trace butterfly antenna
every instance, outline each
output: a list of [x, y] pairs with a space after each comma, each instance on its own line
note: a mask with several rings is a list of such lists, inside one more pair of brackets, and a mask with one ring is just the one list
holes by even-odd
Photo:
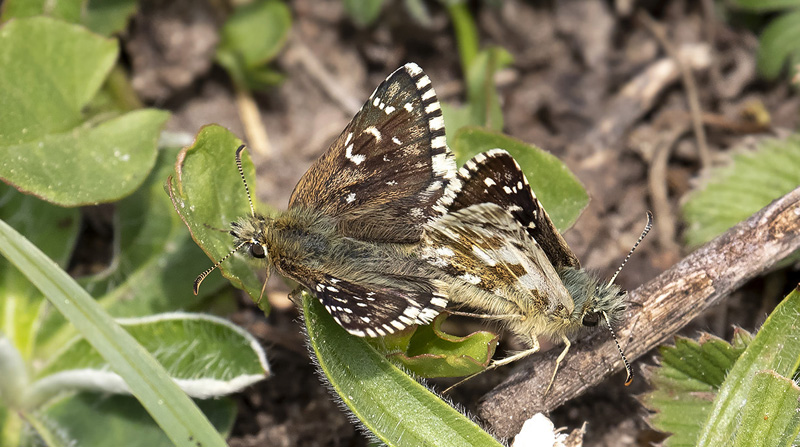
[[613, 329], [609, 318], [606, 312], [603, 312], [603, 315], [606, 321], [608, 328], [617, 347], [624, 364], [626, 370], [627, 378], [626, 376], [625, 386], [629, 386], [633, 380], [633, 374], [632, 369], [620, 345]]
[[620, 273], [623, 268], [631, 257], [633, 253], [649, 232], [653, 225], [653, 215], [651, 211], [647, 211], [647, 223], [643, 231], [637, 241], [633, 246], [609, 282], [609, 285], [613, 284], [615, 280]]
[[236, 151], [236, 161], [237, 167], [244, 185], [250, 207], [252, 216], [255, 217], [254, 207], [249, 188], [243, 170], [241, 158], [241, 153], [244, 149], [246, 145], [240, 145]]
[[237, 251], [249, 241], [245, 241], [240, 244], [218, 261], [211, 267], [202, 273], [196, 278], [194, 282], [193, 289], [194, 295], [198, 294], [199, 287], [202, 282], [211, 272], [217, 268], [227, 259]]

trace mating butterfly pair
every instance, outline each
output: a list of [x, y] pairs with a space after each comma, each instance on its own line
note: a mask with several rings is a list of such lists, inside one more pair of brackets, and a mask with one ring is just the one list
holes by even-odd
[[[537, 336], [545, 335], [567, 343], [561, 360], [569, 347], [569, 336], [582, 327], [596, 325], [603, 318], [610, 327], [626, 307], [618, 287], [611, 283], [603, 284], [585, 272], [536, 198], [519, 166], [507, 152], [497, 149], [478, 155], [458, 169], [446, 142], [441, 109], [429, 79], [416, 64], [409, 63], [392, 73], [377, 89], [327, 151], [304, 174], [293, 191], [287, 211], [273, 218], [252, 214], [231, 224], [236, 246], [231, 253], [243, 248], [314, 294], [342, 328], [357, 336], [381, 337], [412, 325], [428, 323], [450, 303], [471, 308], [481, 314], [502, 322], [532, 345], [532, 349], [496, 363], [500, 365], [538, 350]], [[195, 292], [201, 281], [228, 256], [195, 280]]]

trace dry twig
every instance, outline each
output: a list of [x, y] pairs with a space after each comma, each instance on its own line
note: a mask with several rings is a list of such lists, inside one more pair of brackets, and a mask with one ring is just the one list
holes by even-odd
[[659, 42], [668, 55], [674, 60], [681, 73], [682, 79], [687, 96], [700, 158], [702, 167], [707, 168], [711, 166], [711, 158], [706, 139], [705, 131], [703, 126], [702, 111], [694, 78], [689, 68], [681, 61], [678, 52], [668, 39], [665, 31], [661, 25], [656, 22], [647, 12], [641, 9], [637, 15], [638, 19], [642, 22]]
[[676, 241], [677, 225], [675, 214], [671, 208], [668, 193], [667, 171], [669, 158], [675, 145], [679, 139], [688, 129], [688, 122], [685, 126], [681, 124], [667, 132], [655, 142], [655, 150], [649, 166], [648, 183], [649, 190], [655, 216], [659, 218], [657, 234], [661, 248], [679, 253]]
[[[656, 278], [630, 293], [630, 302], [638, 304], [629, 308], [626, 321], [617, 333], [629, 358], [637, 358], [668, 338], [705, 310], [721, 301], [748, 280], [760, 274], [785, 257], [800, 248], [800, 188], [797, 188], [699, 249]], [[500, 437], [512, 437], [518, 432], [523, 422], [537, 412], [549, 411], [580, 394], [622, 368], [622, 362], [613, 342], [605, 331], [595, 331], [592, 335], [575, 344], [560, 367], [556, 381], [548, 395], [543, 395], [561, 349], [556, 349], [533, 359], [534, 366], [514, 374], [486, 396], [479, 410], [480, 415]]]
[[249, 145], [252, 150], [260, 155], [270, 158], [273, 154], [267, 131], [257, 104], [254, 99], [251, 92], [245, 86], [235, 86], [236, 96], [236, 102], [240, 118], [243, 124]]
[[337, 81], [323, 65], [318, 58], [305, 44], [300, 37], [299, 33], [295, 32], [291, 36], [290, 44], [286, 55], [287, 61], [304, 69], [309, 76], [316, 81], [318, 86], [349, 116], [355, 115], [361, 107], [362, 104], [349, 92], [342, 89], [341, 83]]
[[695, 70], [704, 70], [711, 66], [711, 48], [705, 44], [684, 44], [678, 51], [679, 56], [677, 60], [670, 58], [663, 58], [654, 62], [625, 84], [610, 102], [604, 118], [600, 120], [592, 131], [588, 133], [583, 140], [586, 145], [597, 150], [602, 150], [617, 146], [620, 140], [640, 118], [648, 112], [656, 103], [657, 98], [662, 94], [665, 89], [678, 79], [680, 72], [678, 65], [679, 60], [683, 66], [688, 66]]

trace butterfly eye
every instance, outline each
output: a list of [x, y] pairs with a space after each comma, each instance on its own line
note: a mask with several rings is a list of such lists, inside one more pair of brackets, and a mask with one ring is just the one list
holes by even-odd
[[251, 245], [250, 246], [250, 253], [253, 257], [258, 258], [265, 258], [265, 252], [263, 247], [259, 244], [253, 244]]
[[592, 312], [584, 315], [582, 322], [583, 325], [588, 327], [592, 327], [596, 326], [599, 322], [600, 318], [600, 314], [596, 312]]
[[622, 291], [622, 290], [617, 293], [618, 298], [619, 297], [624, 296], [627, 294], [627, 291]]

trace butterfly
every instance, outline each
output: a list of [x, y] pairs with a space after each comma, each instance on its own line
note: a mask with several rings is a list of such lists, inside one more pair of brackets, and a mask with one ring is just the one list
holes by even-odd
[[[548, 390], [553, 383], [559, 364], [565, 357], [571, 345], [570, 337], [586, 327], [592, 327], [604, 320], [613, 337], [613, 325], [620, 319], [626, 308], [623, 291], [613, 283], [622, 266], [610, 281], [605, 283], [584, 270], [536, 197], [519, 165], [505, 150], [495, 149], [477, 155], [463, 166], [434, 206], [435, 213], [423, 232], [422, 257], [448, 275], [448, 294], [451, 304], [473, 308], [477, 314], [467, 314], [499, 321], [528, 344], [529, 349], [493, 363], [490, 368], [510, 363], [539, 351], [539, 335], [563, 342], [565, 347], [559, 357]], [[648, 225], [624, 262], [623, 266], [652, 226], [652, 216], [648, 211]], [[632, 380], [631, 368], [614, 336], [628, 374], [626, 385]]]
[[[415, 63], [409, 63], [393, 72], [376, 89], [340, 135], [299, 180], [291, 195], [287, 210], [276, 216], [256, 214], [245, 182], [251, 213], [231, 223], [230, 233], [234, 239], [234, 249], [197, 278], [194, 285], [195, 294], [203, 279], [233, 253], [243, 250], [252, 257], [266, 260], [268, 267], [297, 282], [318, 299], [339, 325], [353, 335], [374, 337], [388, 335], [412, 325], [428, 323], [447, 306], [447, 283], [437, 279], [436, 269], [418, 256], [415, 250], [422, 236], [423, 227], [437, 212], [435, 206], [456, 174], [455, 158], [446, 145], [444, 123], [439, 103], [429, 78]], [[236, 151], [236, 162], [243, 179], [240, 154], [243, 146]]]

